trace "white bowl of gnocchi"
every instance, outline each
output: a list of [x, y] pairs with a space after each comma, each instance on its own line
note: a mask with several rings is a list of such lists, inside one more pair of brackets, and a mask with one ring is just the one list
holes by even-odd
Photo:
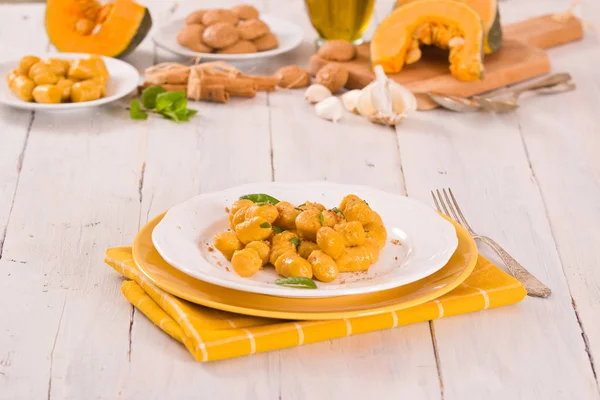
[[210, 283], [237, 290], [281, 297], [310, 298], [343, 296], [380, 291], [411, 283], [436, 272], [446, 264], [458, 246], [455, 228], [428, 206], [413, 199], [362, 186], [337, 184], [327, 182], [293, 183], [270, 182], [240, 186], [222, 191], [199, 195], [170, 209], [154, 230], [152, 236], [154, 247], [168, 263], [188, 275]]

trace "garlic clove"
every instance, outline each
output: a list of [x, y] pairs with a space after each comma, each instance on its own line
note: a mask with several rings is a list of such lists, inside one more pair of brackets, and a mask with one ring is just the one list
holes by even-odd
[[372, 115], [374, 115], [377, 111], [373, 105], [371, 98], [371, 88], [373, 88], [369, 85], [362, 89], [358, 97], [357, 102], [357, 110], [359, 114], [367, 118], [368, 118]]
[[357, 108], [358, 112], [372, 122], [388, 125], [396, 125], [417, 109], [417, 104], [416, 98], [412, 92], [405, 87], [386, 77], [381, 67], [375, 67], [376, 80], [364, 88], [358, 97]]
[[332, 96], [331, 91], [326, 87], [320, 84], [313, 84], [308, 87], [305, 92], [305, 99], [311, 103], [317, 103], [327, 98]]
[[319, 102], [315, 105], [315, 109], [318, 116], [324, 119], [334, 122], [334, 123], [341, 119], [343, 114], [343, 107], [339, 99], [335, 96], [331, 96]]
[[398, 113], [402, 113], [410, 115], [417, 110], [417, 100], [414, 94], [408, 88], [393, 81], [390, 81], [390, 91], [392, 95], [392, 108], [393, 112]]
[[351, 90], [343, 94], [341, 97], [342, 102], [347, 111], [358, 114], [358, 108], [357, 110], [358, 101], [361, 91], [356, 89], [355, 90]]
[[375, 74], [376, 78], [371, 89], [371, 101], [375, 109], [380, 112], [388, 114], [393, 111], [392, 104], [392, 96], [390, 92], [390, 81], [385, 74], [381, 66], [377, 65], [375, 68]]

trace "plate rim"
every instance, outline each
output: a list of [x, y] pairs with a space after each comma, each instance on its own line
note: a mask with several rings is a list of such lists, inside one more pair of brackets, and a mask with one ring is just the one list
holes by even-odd
[[304, 39], [304, 32], [300, 26], [291, 21], [279, 17], [273, 14], [265, 13], [260, 17], [272, 18], [288, 25], [291, 29], [295, 30], [297, 35], [295, 40], [288, 46], [283, 48], [279, 47], [275, 49], [259, 52], [247, 54], [225, 54], [205, 53], [195, 52], [189, 49], [179, 50], [170, 46], [160, 39], [159, 33], [162, 29], [174, 24], [184, 22], [184, 18], [177, 18], [161, 25], [156, 30], [152, 35], [152, 40], [156, 45], [165, 50], [182, 57], [200, 57], [201, 60], [212, 61], [220, 60], [225, 61], [239, 61], [258, 60], [284, 54], [295, 49], [301, 45]]
[[[327, 298], [379, 292], [414, 282], [432, 274], [444, 267], [452, 256], [458, 246], [458, 239], [456, 229], [445, 218], [440, 218], [440, 223], [447, 224], [446, 228], [453, 231], [453, 240], [452, 247], [446, 250], [440, 257], [439, 266], [429, 269], [427, 274], [411, 281], [398, 284], [382, 284], [335, 290], [305, 291], [281, 287], [270, 287], [245, 285], [234, 281], [229, 281], [219, 276], [213, 276], [205, 272], [197, 272], [184, 265], [175, 261], [164, 249], [156, 238], [157, 229], [154, 229], [152, 233], [153, 245], [164, 260], [174, 268], [194, 278], [199, 279], [208, 283], [230, 289], [265, 295], [293, 298]], [[242, 191], [248, 186], [248, 190], [258, 190], [255, 188], [270, 185], [278, 185], [290, 187], [309, 186], [317, 189], [321, 188], [325, 189], [333, 187], [341, 188], [351, 187], [356, 191], [372, 192], [376, 195], [389, 197], [390, 196], [397, 197], [399, 201], [405, 201], [428, 212], [439, 215], [424, 203], [408, 197], [391, 193], [365, 185], [343, 184], [326, 181], [313, 181], [309, 182], [257, 182], [229, 187], [221, 190], [199, 194], [172, 207], [167, 211], [164, 218], [157, 224], [157, 228], [168, 218], [170, 212], [174, 209], [195, 202], [198, 198], [222, 194], [227, 196], [227, 192]], [[449, 238], [452, 233], [448, 232]]]
[[[121, 59], [90, 53], [68, 52], [46, 52], [36, 55], [41, 58], [58, 58], [62, 59], [80, 57], [88, 57], [92, 55], [97, 55], [103, 58], [105, 62], [108, 60], [115, 61], [132, 72], [135, 72], [136, 80], [128, 86], [124, 86], [123, 93], [105, 97], [100, 99], [87, 102], [73, 103], [43, 104], [32, 102], [18, 101], [18, 98], [14, 101], [5, 101], [0, 96], [0, 104], [5, 106], [19, 109], [41, 111], [69, 111], [98, 106], [110, 103], [120, 99], [128, 95], [138, 87], [140, 79], [140, 73], [133, 65]], [[0, 68], [5, 65], [11, 63], [18, 64], [19, 60], [11, 60], [0, 61]]]
[[[165, 212], [153, 218], [143, 227], [139, 231], [134, 240], [132, 247], [132, 259], [145, 278], [149, 279], [154, 285], [170, 294], [195, 304], [218, 310], [257, 317], [290, 320], [323, 320], [353, 318], [399, 311], [426, 303], [436, 299], [452, 291], [467, 279], [474, 270], [478, 260], [478, 250], [475, 241], [461, 225], [444, 215], [438, 213], [455, 227], [459, 241], [463, 240], [469, 249], [465, 254], [468, 261], [464, 264], [460, 273], [452, 282], [441, 287], [426, 296], [419, 297], [411, 300], [379, 307], [355, 310], [343, 311], [313, 312], [266, 310], [249, 307], [243, 307], [196, 297], [178, 289], [168, 282], [161, 281], [147, 271], [138, 259], [139, 248], [146, 232], [152, 225], [156, 226], [166, 213]], [[319, 300], [314, 298], [306, 299], [293, 298], [293, 300], [301, 302], [307, 300]], [[219, 290], [224, 288], [213, 285]], [[261, 295], [263, 296], [277, 298], [273, 296]], [[149, 244], [153, 247], [151, 239]], [[187, 276], [190, 280], [195, 278]], [[237, 291], [225, 288], [227, 290]]]

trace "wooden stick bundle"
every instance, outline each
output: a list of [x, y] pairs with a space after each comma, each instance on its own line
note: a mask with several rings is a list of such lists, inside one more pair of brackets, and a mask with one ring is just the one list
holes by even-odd
[[159, 85], [168, 91], [185, 91], [188, 98], [196, 101], [201, 100], [223, 103], [227, 103], [231, 97], [255, 97], [257, 91], [274, 91], [278, 82], [278, 78], [270, 76], [261, 76], [245, 75], [238, 69], [223, 61], [217, 61], [189, 66], [173, 63], [162, 63], [149, 68], [145, 72], [145, 80], [143, 88], [155, 85]]

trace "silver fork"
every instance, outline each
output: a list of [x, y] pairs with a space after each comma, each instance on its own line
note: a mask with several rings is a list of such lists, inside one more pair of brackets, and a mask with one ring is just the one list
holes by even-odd
[[502, 260], [515, 278], [522, 282], [529, 296], [540, 297], [544, 298], [550, 296], [551, 290], [528, 271], [502, 248], [499, 244], [489, 237], [477, 234], [471, 227], [464, 216], [450, 188], [441, 190], [437, 189], [431, 192], [435, 205], [438, 211], [452, 218], [467, 230], [474, 239], [479, 240], [490, 247]]

